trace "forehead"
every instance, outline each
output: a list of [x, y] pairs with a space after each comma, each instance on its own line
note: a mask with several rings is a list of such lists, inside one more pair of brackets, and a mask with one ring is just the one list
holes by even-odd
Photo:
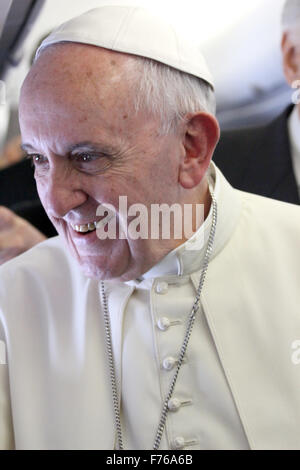
[[129, 75], [133, 65], [133, 58], [127, 55], [92, 46], [77, 44], [60, 44], [56, 46], [51, 46], [44, 51], [33, 66], [23, 85], [20, 100], [20, 122], [22, 134], [29, 131], [33, 133], [37, 131], [42, 132], [48, 127], [56, 128], [58, 132], [64, 129], [65, 134], [70, 127], [79, 129], [82, 134], [81, 139], [86, 141], [86, 133], [91, 131], [94, 126], [101, 126], [115, 132], [121, 131], [120, 127], [128, 126], [133, 118], [132, 107], [132, 98]]
[[60, 43], [49, 46], [44, 49], [32, 68], [24, 83], [23, 88], [27, 92], [31, 90], [31, 84], [35, 87], [36, 83], [41, 83], [45, 86], [49, 86], [54, 83], [62, 85], [64, 84], [80, 86], [84, 82], [86, 86], [87, 79], [92, 86], [101, 82], [102, 86], [117, 82], [121, 82], [121, 79], [130, 67], [128, 65], [133, 62], [133, 56], [90, 45], [74, 43]]
[[42, 107], [50, 111], [52, 108], [71, 107], [75, 104], [79, 109], [86, 108], [92, 111], [94, 107], [105, 109], [111, 106], [112, 102], [119, 106], [124, 106], [130, 104], [130, 71], [132, 70], [133, 58], [127, 55], [88, 45], [65, 43], [48, 47], [41, 55], [33, 66], [25, 80], [21, 92], [20, 102], [21, 112], [33, 109], [38, 111]]

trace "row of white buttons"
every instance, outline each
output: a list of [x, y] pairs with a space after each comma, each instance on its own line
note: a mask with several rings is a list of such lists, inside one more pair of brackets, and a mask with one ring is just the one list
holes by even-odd
[[[176, 412], [182, 406], [191, 404], [192, 402], [191, 400], [181, 401], [177, 398], [173, 398], [169, 400], [168, 405], [168, 409], [173, 412]], [[198, 441], [194, 440], [190, 441], [185, 441], [185, 439], [184, 438], [180, 436], [175, 438], [172, 443], [172, 448], [175, 449], [182, 449], [187, 446], [193, 445]]]
[[[166, 317], [161, 317], [157, 322], [157, 326], [161, 331], [165, 331], [172, 325], [181, 323], [181, 320], [171, 321]], [[191, 400], [185, 401], [183, 402], [176, 398], [171, 398], [168, 403], [168, 409], [173, 412], [177, 411], [181, 406], [186, 405], [191, 403]], [[182, 437], [178, 437], [173, 440], [172, 445], [172, 449], [183, 449], [185, 446], [194, 444], [196, 441], [187, 441]], [[169, 370], [173, 369], [175, 365], [178, 361], [173, 357], [168, 357], [163, 360], [162, 366], [165, 370]], [[166, 294], [168, 291], [168, 283], [163, 281], [157, 284], [155, 290], [157, 294]]]

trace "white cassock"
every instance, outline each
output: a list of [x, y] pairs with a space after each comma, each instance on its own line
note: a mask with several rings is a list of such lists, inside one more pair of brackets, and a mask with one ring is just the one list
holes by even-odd
[[[201, 297], [201, 305], [171, 403], [161, 448], [208, 449], [300, 449], [300, 365], [295, 358], [295, 341], [300, 339], [300, 208], [234, 190], [216, 168], [212, 165], [218, 208], [218, 221], [213, 253]], [[0, 338], [6, 346], [7, 361], [0, 366], [0, 447], [22, 449], [113, 449], [115, 445], [115, 431], [102, 310], [99, 295], [99, 282], [84, 277], [58, 237], [43, 243], [0, 268]], [[121, 401], [122, 425], [126, 449], [152, 449], [163, 400], [168, 390], [185, 331], [186, 322], [195, 297], [205, 247], [196, 249], [199, 232], [192, 239], [172, 252], [139, 280], [123, 283], [115, 281], [106, 283], [112, 327], [112, 337]], [[205, 223], [205, 238], [210, 230], [211, 213]]]

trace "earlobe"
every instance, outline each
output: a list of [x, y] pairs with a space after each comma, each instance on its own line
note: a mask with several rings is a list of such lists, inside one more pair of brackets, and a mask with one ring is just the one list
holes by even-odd
[[198, 113], [188, 117], [186, 120], [186, 126], [183, 145], [184, 147], [184, 155], [183, 160], [180, 166], [179, 175], [179, 183], [186, 189], [192, 189], [200, 183], [204, 176], [210, 163], [213, 152], [219, 138], [220, 132], [218, 122], [212, 115], [205, 113]]

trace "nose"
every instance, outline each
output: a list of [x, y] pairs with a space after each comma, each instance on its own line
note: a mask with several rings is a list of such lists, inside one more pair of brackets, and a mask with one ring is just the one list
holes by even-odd
[[64, 171], [60, 166], [49, 169], [46, 177], [41, 178], [37, 178], [37, 187], [40, 198], [45, 209], [49, 217], [58, 218], [63, 218], [70, 211], [80, 206], [85, 203], [89, 196], [85, 192], [82, 187], [81, 179], [71, 171], [69, 172]]

